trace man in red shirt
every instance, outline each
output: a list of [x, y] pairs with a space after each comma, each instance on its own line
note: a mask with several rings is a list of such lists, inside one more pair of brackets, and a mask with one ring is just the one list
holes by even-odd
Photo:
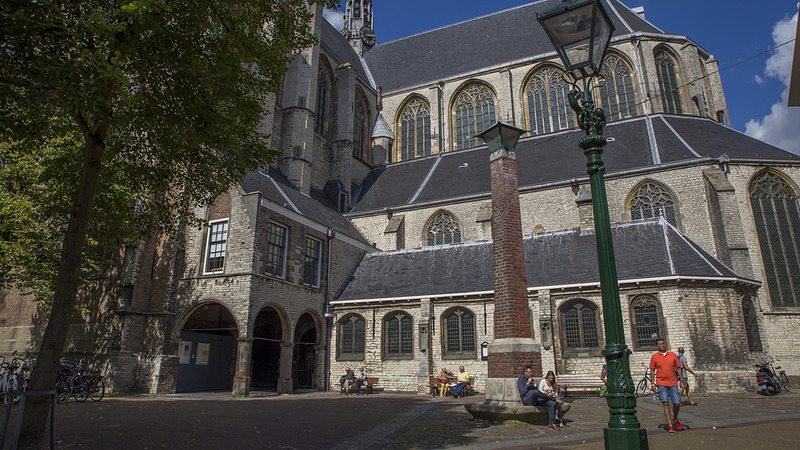
[[[667, 347], [664, 339], [660, 338], [656, 342], [658, 350], [651, 358], [650, 365], [650, 376], [654, 383], [651, 388], [654, 392], [658, 392], [659, 398], [663, 405], [668, 427], [668, 432], [672, 433], [676, 430], [682, 431], [683, 427], [677, 418], [680, 407], [680, 396], [677, 377], [683, 382], [683, 376], [680, 370], [681, 365], [677, 357], [674, 353], [667, 351]], [[672, 403], [673, 414], [670, 413], [670, 403]]]

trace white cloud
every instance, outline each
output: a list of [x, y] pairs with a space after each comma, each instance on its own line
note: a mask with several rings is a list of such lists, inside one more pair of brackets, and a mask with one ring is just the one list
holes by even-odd
[[323, 16], [336, 30], [340, 30], [342, 28], [343, 20], [343, 12], [328, 9], [324, 9]]
[[[770, 113], [760, 119], [752, 119], [745, 124], [745, 133], [753, 137], [800, 155], [800, 107], [787, 107], [791, 68], [795, 42], [776, 49], [766, 62], [764, 70], [764, 77], [778, 79], [785, 86], [781, 96], [781, 101], [772, 105]], [[786, 18], [776, 23], [773, 29], [772, 36], [775, 44], [780, 44], [795, 38], [797, 27], [798, 13], [791, 18]], [[764, 80], [758, 74], [755, 81], [760, 82]]]

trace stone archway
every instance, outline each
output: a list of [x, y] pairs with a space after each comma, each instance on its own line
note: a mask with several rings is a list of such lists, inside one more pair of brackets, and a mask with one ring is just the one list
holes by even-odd
[[231, 312], [220, 303], [210, 302], [196, 307], [189, 315], [179, 332], [178, 365], [178, 376], [176, 384], [176, 392], [190, 392], [224, 390], [231, 389], [236, 360], [236, 343], [240, 333], [235, 319]]
[[295, 328], [294, 339], [294, 346], [292, 366], [292, 375], [294, 388], [316, 388], [316, 379], [317, 353], [316, 349], [318, 342], [318, 331], [317, 324], [313, 317], [308, 313], [304, 313], [299, 319]]
[[283, 322], [278, 311], [270, 307], [265, 307], [260, 311], [255, 320], [253, 332], [251, 386], [256, 389], [277, 390], [280, 373], [281, 351], [281, 344], [283, 340]]

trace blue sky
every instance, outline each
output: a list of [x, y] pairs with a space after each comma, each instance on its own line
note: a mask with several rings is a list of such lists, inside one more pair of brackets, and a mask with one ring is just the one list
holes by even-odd
[[[720, 69], [748, 58], [795, 37], [798, 9], [798, 0], [770, 0], [759, 2], [740, 0], [622, 0], [628, 7], [643, 6], [647, 20], [668, 33], [685, 35], [704, 48], [718, 60]], [[785, 102], [794, 42], [777, 50], [760, 56], [721, 72], [732, 128], [799, 154], [800, 146], [800, 107], [788, 108]], [[489, 2], [478, 0], [409, 0], [401, 1], [373, 0], [373, 9], [376, 35], [379, 43], [385, 42], [532, 2], [521, 0], [496, 0]], [[338, 27], [341, 22], [341, 17], [326, 11], [326, 17]]]

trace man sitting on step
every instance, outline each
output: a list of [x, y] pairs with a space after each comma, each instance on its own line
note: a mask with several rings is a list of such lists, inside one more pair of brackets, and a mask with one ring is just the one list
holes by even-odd
[[549, 395], [543, 393], [539, 390], [535, 380], [532, 367], [530, 365], [526, 365], [522, 376], [517, 380], [517, 387], [523, 404], [527, 406], [542, 406], [546, 405], [548, 409], [549, 419], [548, 428], [559, 430], [559, 421], [561, 406], [564, 402]]

